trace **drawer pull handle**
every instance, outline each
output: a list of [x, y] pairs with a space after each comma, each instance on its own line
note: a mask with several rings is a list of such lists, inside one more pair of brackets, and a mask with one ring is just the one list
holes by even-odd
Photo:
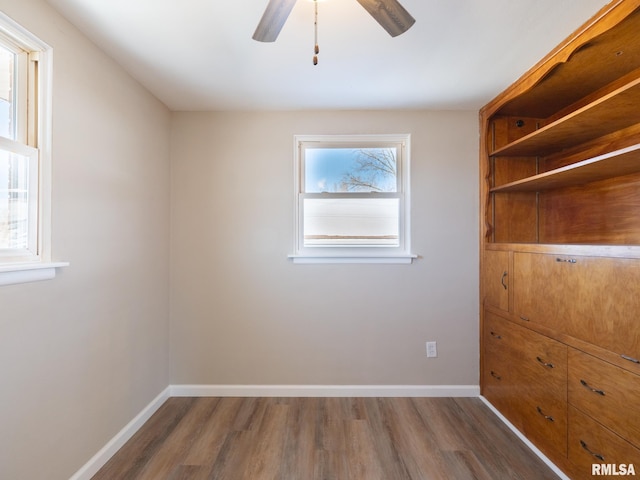
[[581, 379], [580, 382], [583, 386], [589, 390], [594, 393], [596, 393], [602, 396], [605, 396], [605, 392], [602, 390], [596, 389], [590, 386], [586, 381]]
[[494, 333], [496, 332], [491, 331], [490, 334], [493, 337], [497, 339], [502, 339], [502, 336], [498, 334]]
[[591, 455], [604, 463], [605, 459], [603, 455], [592, 452], [586, 443], [582, 440], [580, 440], [580, 443], [581, 447]]
[[565, 259], [557, 257], [556, 260], [557, 262], [568, 263], [574, 264], [578, 262], [577, 261], [576, 259]]
[[555, 421], [553, 417], [545, 414], [542, 410], [541, 407], [538, 406], [536, 407], [539, 414], [543, 416], [546, 420], [553, 422]]
[[521, 315], [520, 314], [519, 318], [524, 321], [528, 321], [527, 322], [531, 320], [528, 317]]
[[623, 354], [622, 353], [621, 358], [622, 358], [628, 361], [630, 361], [637, 364], [640, 364], [640, 360], [637, 359]]
[[542, 365], [549, 368], [555, 368], [554, 364], [545, 362], [539, 357], [536, 357], [537, 361]]
[[505, 283], [505, 279], [508, 275], [508, 272], [506, 271], [504, 272], [503, 273], [501, 279], [501, 283], [504, 289], [507, 290], [507, 284]]
[[501, 380], [501, 376], [500, 376], [493, 371], [492, 372], [491, 370], [490, 375], [493, 377], [498, 380]]

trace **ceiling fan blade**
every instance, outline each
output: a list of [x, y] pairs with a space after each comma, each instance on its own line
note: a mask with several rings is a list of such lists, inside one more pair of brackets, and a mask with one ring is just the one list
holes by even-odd
[[409, 29], [416, 21], [401, 4], [396, 0], [357, 0], [382, 27], [393, 37], [400, 35]]
[[252, 37], [255, 40], [263, 42], [274, 42], [277, 38], [297, 0], [269, 0], [267, 7]]

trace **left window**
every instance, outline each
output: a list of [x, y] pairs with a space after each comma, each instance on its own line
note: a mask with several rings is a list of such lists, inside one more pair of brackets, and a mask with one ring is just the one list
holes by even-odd
[[[0, 13], [0, 273], [49, 269], [62, 265], [51, 264], [50, 247], [50, 178], [51, 161], [50, 142], [51, 69], [52, 53], [48, 46], [28, 31], [4, 15]], [[51, 272], [23, 275], [15, 281], [0, 279], [0, 284], [28, 281], [30, 277], [46, 275], [50, 278]]]

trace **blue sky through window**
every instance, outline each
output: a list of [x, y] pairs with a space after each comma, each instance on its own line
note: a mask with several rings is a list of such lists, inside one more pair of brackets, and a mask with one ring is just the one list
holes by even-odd
[[359, 177], [371, 182], [374, 187], [371, 191], [396, 192], [397, 188], [396, 174], [385, 173], [381, 168], [362, 168], [363, 151], [371, 157], [386, 159], [392, 158], [393, 170], [395, 170], [395, 149], [385, 148], [306, 148], [305, 153], [305, 168], [304, 191], [308, 193], [320, 193], [325, 192], [334, 193], [350, 191], [348, 187], [349, 177]]

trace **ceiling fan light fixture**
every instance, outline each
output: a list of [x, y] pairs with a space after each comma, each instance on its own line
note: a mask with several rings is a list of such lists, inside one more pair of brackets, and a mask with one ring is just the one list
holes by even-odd
[[[356, 0], [393, 38], [407, 31], [416, 21], [397, 0]], [[253, 35], [253, 40], [264, 42], [274, 42], [277, 38], [297, 0], [269, 0], [265, 11]], [[318, 38], [318, 3], [324, 0], [308, 0], [314, 2], [315, 17], [314, 26], [315, 41], [313, 63], [317, 66], [319, 53]]]

